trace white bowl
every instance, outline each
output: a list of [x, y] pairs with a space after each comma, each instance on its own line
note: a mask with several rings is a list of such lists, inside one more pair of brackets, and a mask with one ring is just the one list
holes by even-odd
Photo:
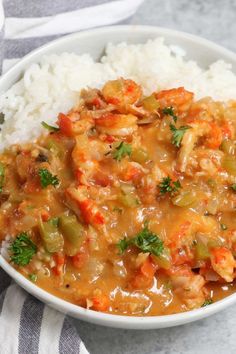
[[[24, 71], [31, 63], [36, 62], [45, 54], [66, 52], [64, 51], [74, 52], [78, 54], [86, 53], [90, 53], [95, 59], [99, 59], [104, 51], [105, 46], [109, 42], [117, 43], [123, 41], [130, 43], [142, 43], [148, 40], [161, 36], [165, 38], [167, 44], [172, 44], [180, 46], [186, 51], [188, 59], [196, 60], [200, 66], [205, 67], [218, 59], [222, 59], [232, 64], [233, 70], [236, 74], [236, 54], [207, 40], [191, 35], [184, 33], [162, 28], [146, 26], [115, 26], [91, 30], [69, 35], [43, 46], [29, 54], [13, 67], [4, 75], [0, 78], [0, 94], [4, 92], [19, 79]], [[227, 307], [236, 302], [236, 293], [225, 298], [209, 306], [183, 313], [163, 316], [135, 317], [113, 315], [101, 313], [79, 307], [56, 297], [39, 288], [19, 273], [4, 259], [0, 255], [0, 266], [24, 289], [48, 305], [64, 313], [66, 313], [76, 318], [84, 320], [97, 324], [113, 327], [132, 329], [149, 329], [170, 327], [198, 320], [215, 313]]]

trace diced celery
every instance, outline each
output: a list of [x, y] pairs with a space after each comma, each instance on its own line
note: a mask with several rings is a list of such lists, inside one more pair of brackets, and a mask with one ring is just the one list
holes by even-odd
[[153, 112], [159, 109], [160, 105], [158, 101], [154, 95], [153, 94], [143, 99], [142, 104], [145, 109], [150, 112]]
[[204, 260], [210, 257], [209, 250], [208, 251], [208, 246], [203, 243], [204, 242], [198, 241], [196, 245], [196, 249], [195, 247], [196, 252], [196, 256], [197, 260]]
[[128, 207], [132, 208], [137, 207], [138, 204], [139, 206], [139, 201], [137, 197], [137, 196], [130, 194], [120, 194], [118, 197], [118, 201], [125, 206]]
[[148, 155], [147, 151], [145, 151], [145, 150], [141, 148], [137, 148], [132, 150], [131, 159], [136, 162], [142, 164], [146, 162], [150, 159]]
[[76, 246], [81, 246], [81, 245], [83, 241], [83, 233], [84, 229], [81, 223], [79, 223], [75, 215], [61, 215], [59, 219], [59, 228], [63, 234], [64, 237], [72, 244]]
[[170, 252], [168, 248], [164, 248], [161, 254], [157, 257], [152, 255], [152, 258], [157, 265], [161, 268], [165, 269], [169, 269], [171, 265], [171, 257]]
[[235, 153], [236, 147], [235, 143], [231, 140], [225, 140], [227, 139], [223, 140], [222, 145], [221, 143], [220, 149], [225, 153], [229, 155], [234, 155]]
[[197, 202], [197, 198], [196, 194], [191, 191], [186, 191], [184, 192], [183, 192], [172, 199], [173, 204], [179, 207], [189, 207], [193, 205]]
[[236, 157], [231, 155], [228, 155], [224, 157], [222, 162], [222, 166], [228, 173], [233, 175], [236, 176]]
[[53, 139], [49, 139], [47, 142], [47, 146], [46, 144], [47, 149], [51, 151], [54, 155], [60, 158], [64, 158], [65, 156], [65, 151], [62, 145], [58, 142]]
[[54, 223], [55, 219], [44, 222], [43, 222], [40, 217], [39, 224], [39, 228], [40, 234], [44, 244], [46, 250], [51, 253], [63, 251], [64, 241], [63, 236], [60, 234], [57, 226], [55, 222]]

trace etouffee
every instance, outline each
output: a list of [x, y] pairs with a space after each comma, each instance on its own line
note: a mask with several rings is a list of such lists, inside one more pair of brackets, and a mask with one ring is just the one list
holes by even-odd
[[124, 315], [150, 316], [177, 313], [206, 306], [234, 292], [236, 244], [236, 142], [235, 138], [236, 118], [236, 101], [216, 102], [209, 97], [196, 101], [193, 94], [182, 87], [156, 92], [145, 98], [141, 87], [132, 80], [120, 78], [106, 83], [101, 90], [93, 89], [83, 90], [79, 104], [66, 114], [60, 113], [55, 127], [42, 122], [46, 133], [33, 143], [12, 146], [0, 155], [0, 240], [8, 244], [9, 260], [18, 271], [42, 288], [55, 295], [75, 304], [98, 311]]

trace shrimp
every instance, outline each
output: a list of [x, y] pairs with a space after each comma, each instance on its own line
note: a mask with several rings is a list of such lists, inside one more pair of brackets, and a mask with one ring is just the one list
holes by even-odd
[[190, 155], [193, 150], [195, 145], [199, 138], [209, 133], [211, 128], [209, 124], [205, 122], [202, 122], [198, 124], [189, 124], [192, 129], [188, 129], [185, 133], [182, 140], [177, 162], [178, 168], [181, 172], [185, 172], [189, 159]]
[[159, 92], [155, 95], [157, 99], [160, 104], [161, 108], [172, 106], [180, 113], [184, 112], [189, 109], [193, 101], [194, 94], [191, 92], [184, 89], [184, 87], [178, 87], [180, 88], [175, 88], [168, 90], [163, 90]]
[[227, 282], [232, 282], [234, 278], [234, 269], [236, 266], [236, 261], [235, 261], [231, 251], [228, 249], [224, 247], [218, 247], [211, 250], [211, 263], [212, 267], [216, 273], [220, 275]]
[[72, 158], [79, 183], [89, 185], [89, 179], [99, 171], [99, 162], [103, 159], [105, 154], [110, 150], [109, 144], [98, 140], [89, 139], [87, 135], [83, 134], [76, 137], [76, 141], [75, 146], [72, 152]]
[[96, 119], [95, 120], [95, 124], [97, 129], [100, 133], [104, 133], [113, 136], [111, 135], [120, 136], [125, 136], [132, 135], [136, 130], [137, 132], [137, 117], [131, 114], [126, 114], [128, 115], [123, 114], [105, 113], [100, 118]]
[[174, 274], [170, 276], [173, 287], [174, 292], [181, 297], [188, 308], [189, 309], [199, 308], [203, 304], [205, 300], [205, 288], [204, 290], [205, 280], [201, 275], [197, 275], [193, 273], [189, 269], [189, 272], [185, 272], [183, 273], [181, 267]]
[[82, 134], [86, 132], [94, 126], [94, 124], [93, 120], [90, 115], [85, 112], [80, 114], [79, 112], [75, 111], [71, 111], [66, 115], [62, 113], [59, 114], [58, 119], [58, 123], [60, 130], [62, 134], [69, 137], [73, 137], [79, 134]]
[[103, 96], [107, 103], [111, 104], [120, 105], [126, 105], [135, 104], [140, 98], [142, 94], [142, 91], [140, 86], [133, 81], [128, 79], [129, 80], [126, 80], [122, 78], [120, 78], [120, 79], [107, 82], [102, 89], [102, 92]]
[[74, 187], [70, 187], [65, 191], [66, 197], [66, 201], [70, 208], [75, 212], [78, 217], [82, 218], [85, 223], [93, 225], [95, 227], [99, 227], [105, 223], [105, 218], [97, 206], [94, 200], [89, 197], [89, 187], [85, 186], [80, 186], [76, 188]]

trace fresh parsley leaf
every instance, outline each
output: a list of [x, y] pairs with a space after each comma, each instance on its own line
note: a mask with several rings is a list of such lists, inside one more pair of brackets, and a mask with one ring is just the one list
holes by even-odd
[[164, 177], [161, 182], [158, 186], [160, 190], [160, 194], [164, 194], [169, 193], [172, 195], [173, 195], [182, 187], [180, 182], [179, 180], [175, 181], [171, 181], [173, 180], [168, 176], [166, 177]]
[[150, 253], [156, 256], [158, 256], [163, 252], [164, 248], [163, 242], [159, 237], [159, 236], [149, 230], [147, 224], [146, 224], [142, 230], [135, 236], [133, 238], [129, 238], [129, 239], [125, 238], [119, 241], [118, 245], [117, 245], [119, 249], [121, 254], [131, 245], [134, 245], [143, 252], [146, 253]]
[[0, 193], [2, 193], [3, 187], [5, 176], [5, 167], [0, 161]]
[[35, 274], [29, 274], [29, 278], [32, 282], [36, 282], [37, 280], [37, 275]]
[[172, 106], [168, 107], [165, 107], [162, 111], [162, 112], [164, 115], [168, 115], [172, 117], [175, 123], [176, 123], [176, 122], [178, 118], [175, 114], [174, 111], [174, 110]]
[[115, 160], [119, 161], [126, 156], [131, 156], [132, 150], [132, 149], [131, 145], [124, 142], [121, 142], [114, 150], [112, 155]]
[[42, 188], [46, 188], [49, 185], [51, 185], [55, 187], [59, 184], [59, 181], [56, 175], [52, 175], [46, 168], [42, 168], [40, 169], [39, 169], [38, 173], [40, 177], [40, 181]]
[[117, 245], [120, 254], [124, 253], [127, 248], [128, 248], [130, 244], [130, 240], [126, 239], [128, 238], [124, 238], [120, 240]]
[[51, 132], [56, 132], [60, 130], [60, 128], [58, 127], [52, 126], [43, 121], [41, 123], [43, 127], [50, 131]]
[[231, 185], [231, 189], [234, 191], [236, 191], [236, 183], [235, 183]]
[[227, 225], [226, 225], [222, 223], [220, 225], [222, 230], [224, 231], [227, 230]]
[[202, 305], [201, 307], [204, 307], [209, 305], [213, 303], [213, 300], [211, 299], [206, 299]]
[[11, 254], [10, 259], [12, 262], [18, 265], [23, 266], [28, 265], [31, 260], [33, 256], [37, 251], [37, 247], [31, 240], [26, 232], [22, 232], [24, 233], [20, 233], [12, 243], [9, 248], [10, 254]]
[[176, 147], [180, 147], [181, 142], [185, 133], [187, 129], [190, 129], [190, 126], [181, 126], [181, 127], [177, 129], [175, 125], [171, 124], [169, 126], [172, 133], [172, 138], [171, 140], [172, 144], [176, 146]]

